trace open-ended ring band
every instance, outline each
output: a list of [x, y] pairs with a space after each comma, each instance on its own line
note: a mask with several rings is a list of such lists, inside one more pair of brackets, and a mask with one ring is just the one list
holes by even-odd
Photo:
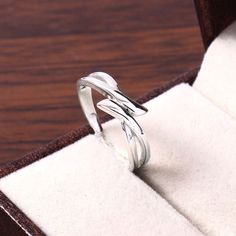
[[92, 97], [92, 93], [91, 89], [95, 90], [107, 98], [97, 103], [97, 107], [107, 113], [121, 121], [121, 126], [125, 133], [128, 146], [128, 154], [124, 159], [128, 165], [129, 169], [131, 170], [139, 168], [149, 160], [150, 156], [150, 149], [145, 134], [140, 126], [134, 118], [135, 116], [139, 116], [144, 114], [148, 111], [145, 107], [139, 104], [128, 97], [119, 89], [115, 80], [109, 75], [103, 72], [95, 72], [86, 77], [79, 79], [77, 83], [77, 90], [79, 99], [84, 113], [90, 125], [93, 129], [96, 136], [103, 139], [107, 143], [108, 143], [103, 133], [102, 127], [99, 121], [97, 113], [95, 109], [94, 104]]

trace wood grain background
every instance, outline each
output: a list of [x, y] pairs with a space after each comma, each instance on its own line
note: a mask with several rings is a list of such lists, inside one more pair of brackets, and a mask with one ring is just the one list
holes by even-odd
[[75, 83], [78, 78], [94, 71], [106, 71], [117, 79], [121, 88], [134, 98], [139, 96], [155, 87], [163, 85], [179, 74], [199, 65], [202, 59], [203, 48], [193, 2], [189, 0], [144, 0], [95, 0], [83, 1], [74, 0], [42, 1], [30, 0], [19, 1], [15, 0], [0, 0], [0, 6], [0, 146], [0, 164], [19, 158], [26, 153], [42, 145], [72, 129], [78, 128], [86, 122], [77, 99], [75, 88]]

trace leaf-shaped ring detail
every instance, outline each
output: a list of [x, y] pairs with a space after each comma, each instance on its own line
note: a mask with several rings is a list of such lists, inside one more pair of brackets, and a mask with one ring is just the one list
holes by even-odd
[[93, 129], [96, 136], [105, 139], [103, 132], [102, 127], [99, 121], [97, 113], [95, 109], [92, 97], [92, 93], [91, 89], [95, 90], [107, 98], [97, 103], [97, 107], [107, 113], [121, 121], [122, 128], [125, 132], [128, 146], [128, 156], [124, 158], [128, 165], [129, 169], [132, 170], [140, 167], [148, 161], [150, 157], [150, 148], [148, 142], [144, 133], [142, 129], [135, 119], [134, 117], [142, 115], [146, 113], [147, 109], [143, 106], [135, 101], [131, 99], [127, 96], [119, 89], [117, 84], [115, 80], [109, 75], [103, 72], [95, 72], [86, 77], [84, 77], [78, 80], [77, 85], [78, 98], [79, 98], [83, 111], [90, 125]]

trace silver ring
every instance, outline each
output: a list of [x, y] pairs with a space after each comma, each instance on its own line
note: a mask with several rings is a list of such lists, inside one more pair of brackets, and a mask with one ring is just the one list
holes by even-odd
[[86, 77], [81, 78], [77, 82], [77, 87], [78, 97], [84, 113], [90, 125], [94, 131], [95, 135], [107, 145], [114, 148], [109, 141], [107, 141], [105, 136], [101, 125], [99, 121], [97, 113], [95, 109], [92, 97], [92, 93], [91, 89], [95, 90], [107, 98], [97, 103], [97, 107], [107, 113], [121, 121], [121, 126], [125, 133], [128, 146], [128, 155], [122, 156], [122, 160], [124, 160], [130, 170], [138, 168], [147, 163], [150, 158], [150, 147], [143, 130], [134, 118], [135, 116], [139, 116], [144, 114], [148, 111], [145, 107], [131, 99], [127, 96], [119, 89], [115, 80], [109, 75], [103, 72], [95, 72]]

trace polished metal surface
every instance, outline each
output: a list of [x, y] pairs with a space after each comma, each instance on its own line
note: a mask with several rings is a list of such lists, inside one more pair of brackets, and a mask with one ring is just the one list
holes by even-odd
[[[115, 147], [106, 138], [103, 132], [102, 126], [99, 121], [97, 113], [95, 109], [94, 104], [92, 97], [92, 88], [107, 98], [97, 103], [97, 107], [117, 119], [120, 120], [122, 128], [126, 134], [126, 138], [128, 147], [128, 151], [127, 155], [121, 157], [127, 165], [130, 170], [134, 169], [139, 168], [149, 160], [150, 156], [150, 148], [145, 135], [142, 129], [135, 119], [134, 116], [139, 116], [144, 114], [148, 111], [145, 107], [131, 99], [127, 96], [119, 89], [117, 84], [115, 80], [109, 75], [103, 72], [95, 72], [86, 77], [84, 77], [78, 80], [77, 85], [78, 96], [84, 113], [90, 125], [93, 129], [97, 137], [110, 147]], [[116, 152], [117, 150], [114, 148]]]

